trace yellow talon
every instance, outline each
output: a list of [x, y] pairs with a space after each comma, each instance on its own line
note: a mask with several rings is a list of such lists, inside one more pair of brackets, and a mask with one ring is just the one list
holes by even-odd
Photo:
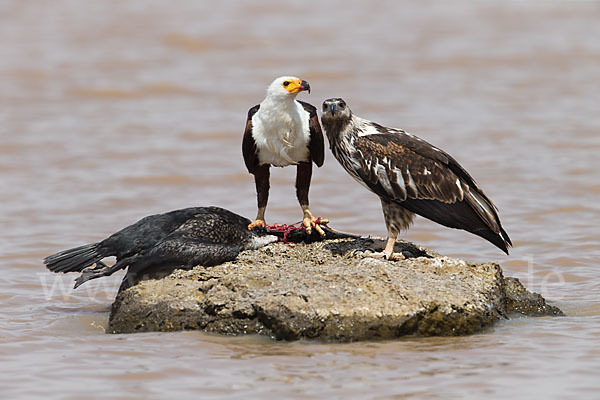
[[312, 228], [314, 225], [314, 218], [311, 217], [313, 216], [308, 217], [308, 216], [303, 218], [302, 224], [306, 231], [309, 236], [312, 232]]
[[302, 224], [305, 228], [308, 235], [309, 233], [309, 236], [312, 232], [312, 228], [313, 228], [318, 232], [320, 236], [325, 237], [326, 235], [320, 225], [326, 226], [327, 220], [320, 219], [317, 223], [317, 219], [315, 218], [311, 215], [312, 216], [308, 216], [304, 217]]
[[318, 225], [321, 223], [319, 221], [319, 224], [315, 224], [314, 227], [316, 231], [321, 235], [319, 236], [325, 237], [326, 235], [322, 228]]
[[264, 228], [266, 226], [266, 222], [264, 220], [260, 219], [256, 219], [255, 221], [248, 225], [248, 230], [252, 230], [253, 228], [258, 227]]

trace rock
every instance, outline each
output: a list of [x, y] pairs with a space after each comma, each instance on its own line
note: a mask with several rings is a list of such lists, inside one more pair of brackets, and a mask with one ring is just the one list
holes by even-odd
[[177, 270], [161, 280], [146, 280], [119, 292], [112, 308], [107, 332], [120, 333], [198, 329], [225, 334], [260, 333], [284, 340], [313, 339], [332, 341], [349, 341], [392, 338], [407, 335], [432, 336], [453, 336], [480, 332], [514, 311], [528, 315], [563, 315], [558, 308], [547, 305], [541, 296], [527, 292], [517, 279], [504, 278], [500, 265], [493, 263], [475, 264], [439, 255], [406, 242], [397, 242], [396, 251], [400, 251], [408, 258], [395, 262], [356, 257], [354, 253], [367, 247], [382, 248], [382, 240], [358, 239], [343, 239], [303, 244], [274, 243], [258, 250], [242, 252], [235, 261], [209, 268], [197, 267], [189, 271]]
[[506, 307], [509, 313], [518, 313], [530, 316], [546, 316], [550, 315], [557, 316], [564, 316], [564, 313], [557, 307], [547, 304], [545, 300], [540, 294], [528, 292], [518, 279], [509, 277], [505, 277], [505, 282], [507, 301]]

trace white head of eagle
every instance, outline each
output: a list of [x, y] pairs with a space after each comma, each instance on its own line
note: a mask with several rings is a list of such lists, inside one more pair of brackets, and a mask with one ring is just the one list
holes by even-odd
[[310, 86], [307, 81], [291, 76], [283, 76], [275, 79], [267, 88], [267, 98], [273, 98], [277, 97], [279, 102], [287, 97], [294, 101], [297, 94], [304, 90], [308, 91], [310, 94]]

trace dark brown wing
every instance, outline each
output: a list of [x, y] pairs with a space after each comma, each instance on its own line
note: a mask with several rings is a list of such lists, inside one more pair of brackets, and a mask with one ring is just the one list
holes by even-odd
[[[377, 194], [389, 200], [402, 201], [409, 199], [435, 200], [447, 203], [452, 203], [463, 200], [464, 192], [457, 175], [449, 168], [443, 154], [437, 155], [432, 148], [427, 148], [426, 142], [416, 144], [414, 139], [402, 131], [390, 131], [386, 134], [374, 134], [357, 137], [354, 143], [358, 156], [354, 157], [359, 161], [360, 167], [356, 171], [358, 176]], [[417, 147], [422, 147], [424, 151], [417, 152]], [[412, 142], [407, 147], [406, 142]]]
[[313, 162], [319, 167], [323, 166], [324, 158], [324, 140], [316, 109], [313, 105], [302, 101], [299, 102], [309, 114], [309, 124], [310, 134], [309, 151]]
[[355, 139], [355, 176], [374, 192], [384, 199], [396, 201], [409, 210], [446, 226], [467, 230], [489, 240], [506, 252], [511, 242], [501, 225], [495, 206], [458, 162], [445, 152], [417, 137], [399, 130], [387, 129], [385, 133], [360, 136]]
[[436, 161], [441, 164], [446, 166], [471, 187], [479, 187], [469, 173], [451, 156], [442, 150], [422, 139], [414, 135], [408, 133], [402, 130], [384, 127], [374, 122], [369, 122], [376, 130], [385, 135], [392, 134], [393, 138], [388, 136], [379, 138], [385, 146], [386, 140], [392, 140], [404, 148], [424, 157]]
[[256, 144], [252, 135], [252, 118], [254, 114], [259, 110], [260, 105], [256, 105], [249, 110], [248, 113], [246, 125], [243, 138], [242, 147], [242, 151], [245, 164], [247, 168], [250, 173], [254, 173], [259, 164], [258, 156], [257, 151]]

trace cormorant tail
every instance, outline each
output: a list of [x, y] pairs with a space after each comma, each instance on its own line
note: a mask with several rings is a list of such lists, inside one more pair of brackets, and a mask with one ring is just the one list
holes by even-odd
[[105, 256], [98, 251], [99, 247], [99, 243], [93, 243], [62, 251], [53, 255], [49, 256], [44, 259], [44, 263], [49, 270], [55, 272], [80, 272], [85, 268], [103, 259]]

